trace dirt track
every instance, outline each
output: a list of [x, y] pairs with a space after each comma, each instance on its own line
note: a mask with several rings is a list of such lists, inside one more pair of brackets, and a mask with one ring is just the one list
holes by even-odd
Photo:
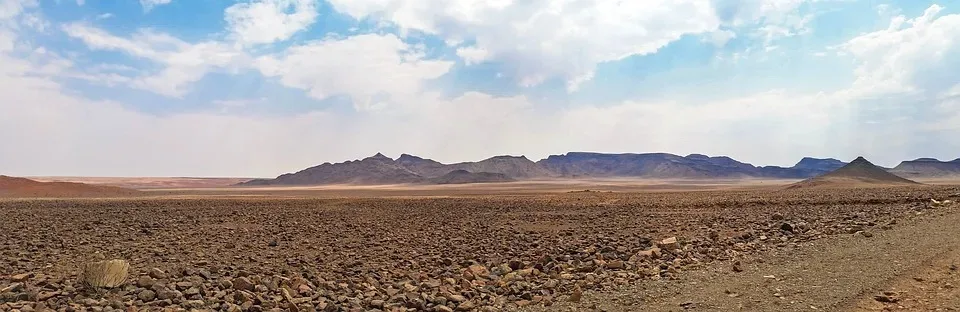
[[[627, 194], [601, 193], [433, 198], [270, 199], [164, 198], [141, 199], [0, 201], [0, 243], [0, 310], [15, 308], [112, 308], [258, 310], [296, 307], [301, 310], [370, 310], [491, 311], [515, 309], [521, 306], [545, 306], [551, 310], [565, 307], [567, 298], [579, 288], [587, 292], [580, 307], [589, 307], [593, 292], [625, 294], [631, 306], [678, 308], [683, 304], [628, 294], [623, 287], [650, 285], [692, 296], [692, 305], [708, 310], [711, 294], [686, 281], [715, 267], [728, 270], [733, 261], [741, 261], [744, 271], [732, 278], [748, 286], [763, 280], [763, 268], [777, 263], [777, 255], [786, 253], [784, 265], [805, 259], [846, 259], [817, 256], [818, 246], [859, 239], [881, 245], [889, 234], [905, 230], [918, 211], [927, 215], [948, 209], [927, 209], [928, 198], [944, 198], [960, 190], [954, 187], [818, 191], [725, 191]], [[100, 258], [121, 258], [132, 262], [131, 284], [105, 292], [92, 292], [76, 282], [79, 263]], [[872, 284], [870, 275], [841, 270], [836, 273]], [[787, 300], [796, 295], [793, 288], [780, 288]], [[659, 241], [676, 236], [678, 247]], [[764, 297], [767, 293], [751, 293], [737, 298]], [[872, 238], [858, 236], [859, 230], [874, 233]], [[764, 265], [751, 262], [758, 256], [767, 260]], [[848, 290], [863, 289], [859, 284], [849, 284]], [[785, 273], [774, 276], [788, 279], [795, 275]], [[807, 295], [816, 291], [801, 288]]]
[[715, 263], [702, 270], [691, 272], [675, 280], [646, 281], [618, 289], [586, 293], [580, 303], [563, 303], [548, 310], [659, 311], [880, 311], [896, 310], [909, 311], [960, 311], [960, 292], [955, 286], [960, 286], [960, 274], [956, 267], [960, 262], [960, 206], [949, 209], [916, 212], [907, 220], [883, 229], [871, 230], [869, 237], [861, 234], [839, 235], [798, 245], [794, 248], [778, 249], [747, 256], [740, 261], [739, 272], [734, 271], [731, 263]]

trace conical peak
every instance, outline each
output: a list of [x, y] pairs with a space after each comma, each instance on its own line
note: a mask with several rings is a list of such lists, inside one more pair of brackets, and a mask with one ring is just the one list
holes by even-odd
[[858, 156], [857, 158], [852, 161], [851, 160], [851, 164], [855, 163], [872, 164], [862, 156]]
[[385, 160], [390, 161], [394, 160], [378, 152], [374, 155], [370, 157], [369, 157], [365, 159], [380, 160]]

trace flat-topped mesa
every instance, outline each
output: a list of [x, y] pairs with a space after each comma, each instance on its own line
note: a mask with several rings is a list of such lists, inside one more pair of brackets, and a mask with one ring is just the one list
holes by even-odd
[[846, 164], [839, 160], [831, 158], [823, 158], [803, 157], [799, 162], [795, 164], [793, 168], [802, 169], [821, 168], [825, 166], [830, 167], [834, 167], [830, 170], [836, 169], [841, 167]]
[[490, 158], [487, 159], [490, 160], [511, 160], [515, 159], [520, 160], [528, 160], [525, 156], [525, 155], [516, 156], [510, 155], [497, 155], [499, 156], [494, 156]]
[[902, 176], [913, 177], [953, 177], [960, 176], [960, 159], [949, 161], [941, 161], [935, 158], [920, 158], [910, 161], [903, 161], [890, 171]]

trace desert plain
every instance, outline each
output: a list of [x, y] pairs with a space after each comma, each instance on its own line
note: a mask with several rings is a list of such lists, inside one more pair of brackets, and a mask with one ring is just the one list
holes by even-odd
[[[30, 198], [22, 196], [0, 200], [0, 310], [41, 311], [685, 311], [815, 311], [956, 310], [960, 305], [960, 277], [956, 270], [960, 260], [960, 207], [950, 202], [960, 200], [960, 181], [941, 180], [920, 185], [819, 188], [791, 188], [789, 180], [635, 180], [543, 181], [461, 185], [266, 187], [234, 187], [235, 180], [204, 181], [202, 186], [150, 180], [172, 188], [144, 187], [134, 194]], [[87, 287], [80, 279], [83, 263], [120, 258], [130, 264], [128, 279], [116, 288]], [[135, 186], [144, 181], [113, 181], [113, 186]]]

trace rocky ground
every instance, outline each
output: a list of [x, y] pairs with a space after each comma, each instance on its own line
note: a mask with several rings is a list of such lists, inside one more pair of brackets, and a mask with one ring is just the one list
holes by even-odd
[[[734, 271], [749, 269], [748, 259], [759, 253], [788, 250], [823, 238], [840, 235], [869, 237], [917, 216], [917, 212], [940, 209], [931, 205], [930, 198], [947, 199], [960, 193], [955, 187], [917, 187], [897, 189], [687, 192], [630, 194], [586, 192], [552, 195], [427, 198], [308, 199], [151, 198], [145, 199], [2, 201], [0, 209], [0, 310], [112, 311], [116, 310], [333, 311], [495, 311], [537, 307], [549, 309], [576, 301], [585, 293], [612, 291], [642, 282], [679, 280], [687, 274], [718, 265]], [[112, 289], [92, 289], [79, 282], [81, 264], [102, 259], [125, 259], [132, 265], [127, 284]]]

